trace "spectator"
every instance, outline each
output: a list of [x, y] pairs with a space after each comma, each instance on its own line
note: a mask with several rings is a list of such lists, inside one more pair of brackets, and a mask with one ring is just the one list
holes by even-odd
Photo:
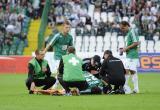
[[90, 29], [91, 36], [95, 36], [97, 32], [96, 33], [96, 29], [92, 26], [91, 27], [91, 31]]
[[34, 11], [34, 18], [37, 19], [40, 13], [39, 14], [40, 4], [40, 0], [34, 0], [32, 4]]
[[5, 37], [5, 45], [11, 46], [12, 45], [13, 37], [12, 38], [13, 34], [12, 32], [8, 32]]
[[29, 17], [34, 18], [34, 10], [32, 5], [29, 1], [27, 5], [26, 15]]
[[61, 5], [58, 5], [55, 9], [55, 15], [58, 16], [62, 16], [63, 14], [63, 9]]
[[90, 16], [86, 16], [86, 21], [85, 25], [92, 25], [91, 17]]
[[0, 46], [1, 50], [4, 42], [4, 34], [0, 29]]
[[15, 9], [14, 11], [13, 9], [13, 11], [10, 16], [9, 18], [9, 22], [12, 23], [16, 21], [17, 21], [18, 16]]
[[75, 29], [76, 36], [82, 36], [82, 30], [80, 26], [77, 26], [76, 31]]
[[84, 37], [86, 34], [86, 36], [90, 36], [91, 34], [91, 26], [89, 25], [85, 25], [83, 33]]
[[147, 13], [145, 12], [142, 16], [141, 20], [142, 22], [142, 27], [144, 32], [147, 32], [148, 28], [149, 18], [149, 13]]
[[101, 12], [106, 12], [107, 8], [107, 0], [102, 0], [101, 8]]
[[49, 27], [53, 27], [51, 26], [55, 24], [55, 17], [53, 9], [52, 11], [51, 9], [48, 15], [48, 23]]

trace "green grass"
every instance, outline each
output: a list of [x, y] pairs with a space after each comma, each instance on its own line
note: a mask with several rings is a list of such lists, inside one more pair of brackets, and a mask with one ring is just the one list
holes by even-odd
[[159, 110], [160, 108], [160, 74], [157, 74], [152, 73], [148, 74], [139, 74], [139, 76], [140, 94], [130, 95], [106, 95], [74, 96], [54, 96], [34, 95], [29, 95], [24, 83], [25, 83], [25, 79], [27, 75], [19, 75], [15, 74], [5, 75], [0, 75], [0, 110], [111, 110]]

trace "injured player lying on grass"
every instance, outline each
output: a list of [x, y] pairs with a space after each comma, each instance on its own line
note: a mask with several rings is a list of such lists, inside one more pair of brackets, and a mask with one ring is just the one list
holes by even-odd
[[[112, 56], [112, 52], [107, 50], [104, 54], [104, 61], [100, 70], [97, 74], [101, 76], [100, 77], [96, 77], [88, 72], [82, 70], [82, 60], [76, 56], [74, 47], [70, 46], [67, 51], [68, 54], [62, 57], [59, 67], [59, 72], [58, 79], [61, 85], [65, 90], [65, 92], [63, 92], [60, 90], [34, 90], [34, 93], [39, 94], [39, 93], [43, 94], [58, 95], [64, 95], [68, 96], [72, 95], [89, 94], [103, 94], [101, 93], [108, 94], [124, 94], [123, 87], [125, 79], [124, 78], [124, 69], [121, 61], [118, 59]], [[31, 89], [32, 91], [35, 85], [34, 84], [32, 85], [31, 83]], [[111, 85], [114, 85], [114, 89], [113, 90]], [[110, 71], [110, 70], [114, 70], [115, 71]], [[116, 66], [116, 69], [112, 69], [115, 68]], [[116, 72], [116, 77], [115, 75]], [[121, 80], [122, 78], [122, 82]]]
[[74, 95], [72, 96], [85, 95], [101, 94], [124, 94], [121, 91], [117, 90], [116, 91], [110, 87], [106, 86], [105, 87], [106, 83], [105, 85], [102, 80], [98, 79], [94, 76], [91, 74], [87, 72], [86, 71], [84, 75], [86, 80], [88, 84], [89, 85], [87, 89], [82, 91], [79, 91], [78, 88], [70, 88], [71, 90], [69, 94], [66, 94], [64, 89], [54, 89], [42, 90], [34, 89], [34, 94], [41, 95], [47, 95], [62, 96], [70, 96]]

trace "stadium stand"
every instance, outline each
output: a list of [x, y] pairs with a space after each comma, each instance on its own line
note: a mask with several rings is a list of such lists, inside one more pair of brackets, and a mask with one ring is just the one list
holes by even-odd
[[[97, 0], [52, 0], [52, 6], [49, 13], [48, 18], [48, 28], [45, 34], [47, 40], [49, 34], [57, 33], [57, 26], [61, 25], [65, 19], [69, 19], [72, 25], [71, 33], [74, 37], [74, 41], [77, 51], [82, 52], [96, 52], [100, 53], [107, 49], [117, 52], [119, 48], [124, 47], [124, 36], [121, 32], [119, 28], [119, 24], [122, 20], [129, 21], [131, 25], [139, 34], [139, 38], [141, 43], [139, 49], [140, 52], [159, 52], [158, 44], [160, 40], [160, 1], [158, 0]], [[27, 55], [30, 53], [27, 51], [33, 51], [27, 47], [33, 45], [38, 45], [35, 43], [29, 43], [33, 40], [37, 42], [37, 37], [31, 39], [31, 33], [27, 33], [33, 25], [31, 26], [32, 20], [40, 17], [46, 0], [23, 0], [25, 1], [16, 0], [13, 3], [8, 0], [0, 1], [0, 55], [21, 55], [25, 54]], [[39, 28], [37, 23], [37, 30]]]
[[[125, 46], [125, 41], [124, 36], [121, 32], [119, 28], [119, 24], [122, 20], [124, 21], [128, 21], [131, 25], [131, 27], [135, 29], [140, 36], [139, 37], [141, 43], [139, 48], [139, 52], [159, 52], [158, 48], [159, 44], [158, 43], [156, 43], [160, 41], [160, 12], [160, 7], [159, 5], [160, 1], [158, 0], [151, 1], [149, 0], [120, 0], [83, 0], [72, 0], [64, 1], [60, 0], [55, 0], [52, 4], [52, 8], [54, 13], [54, 19], [50, 20], [48, 20], [55, 24], [53, 25], [58, 25], [62, 23], [64, 19], [58, 20], [58, 22], [56, 18], [66, 18], [70, 20], [72, 25], [71, 33], [74, 37], [74, 40], [75, 46], [78, 52], [83, 52], [83, 53], [87, 52], [87, 54], [92, 53], [100, 53], [100, 54], [105, 50], [109, 49], [117, 53], [119, 49], [120, 48]], [[68, 10], [69, 15], [71, 16], [66, 15], [62, 10]]]
[[40, 3], [40, 0], [18, 0], [3, 0], [1, 1], [0, 2], [0, 55], [23, 55], [24, 53], [24, 48], [27, 47], [28, 47], [28, 38], [27, 38], [31, 20], [38, 19], [41, 15], [43, 8], [43, 4], [41, 3], [45, 2], [42, 0]]

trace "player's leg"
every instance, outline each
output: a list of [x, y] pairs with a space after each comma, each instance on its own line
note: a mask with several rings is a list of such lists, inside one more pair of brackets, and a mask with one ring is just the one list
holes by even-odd
[[77, 87], [80, 91], [85, 90], [88, 88], [88, 83], [85, 81], [78, 81], [73, 84], [73, 86], [74, 84], [76, 88]]
[[126, 71], [125, 76], [125, 80], [124, 89], [126, 94], [130, 94], [131, 92], [130, 86], [128, 84], [130, 76], [129, 66], [130, 64], [129, 59], [126, 59], [126, 61], [124, 65]]
[[[71, 82], [63, 81], [63, 85], [65, 90], [65, 96], [71, 96], [72, 95], [70, 87], [74, 87], [72, 85], [73, 82]], [[78, 91], [79, 91], [79, 90], [78, 89]]]
[[54, 62], [53, 69], [54, 67], [53, 72], [54, 70], [53, 74], [55, 74], [56, 81], [52, 88], [52, 89], [56, 89], [59, 83], [57, 73], [58, 73], [58, 69], [60, 61], [61, 60], [54, 60]]
[[60, 75], [56, 76], [58, 77], [58, 80], [61, 85], [63, 88], [63, 90], [66, 90], [66, 86], [64, 81], [63, 80], [63, 75], [58, 74]]
[[78, 81], [68, 82], [64, 81], [64, 83], [66, 87], [65, 88], [66, 94], [71, 93], [74, 95], [79, 95], [79, 91], [82, 91], [87, 89], [88, 87], [88, 83], [85, 81]]
[[55, 84], [56, 80], [54, 77], [49, 77], [44, 79], [44, 83], [45, 87], [44, 85], [43, 90], [46, 90], [50, 88]]
[[[125, 79], [119, 79], [117, 80], [116, 80], [113, 82], [115, 94], [125, 94], [124, 88], [123, 87], [125, 83]], [[112, 83], [111, 82], [111, 84], [112, 84]]]
[[31, 89], [31, 85], [33, 81], [31, 78], [28, 78], [26, 81], [26, 85], [29, 91], [29, 94], [33, 94], [33, 91]]
[[105, 94], [109, 94], [107, 93], [111, 92], [112, 88], [110, 84], [110, 79], [108, 77], [104, 76], [105, 77], [101, 77], [101, 80], [103, 84], [103, 93]]
[[31, 78], [27, 78], [26, 83], [25, 81], [26, 86], [28, 89], [29, 90], [30, 90], [31, 84], [33, 80]]
[[137, 69], [138, 63], [138, 59], [133, 59], [132, 64], [130, 68], [131, 78], [132, 78], [133, 86], [134, 86], [133, 93], [139, 93], [138, 79]]

